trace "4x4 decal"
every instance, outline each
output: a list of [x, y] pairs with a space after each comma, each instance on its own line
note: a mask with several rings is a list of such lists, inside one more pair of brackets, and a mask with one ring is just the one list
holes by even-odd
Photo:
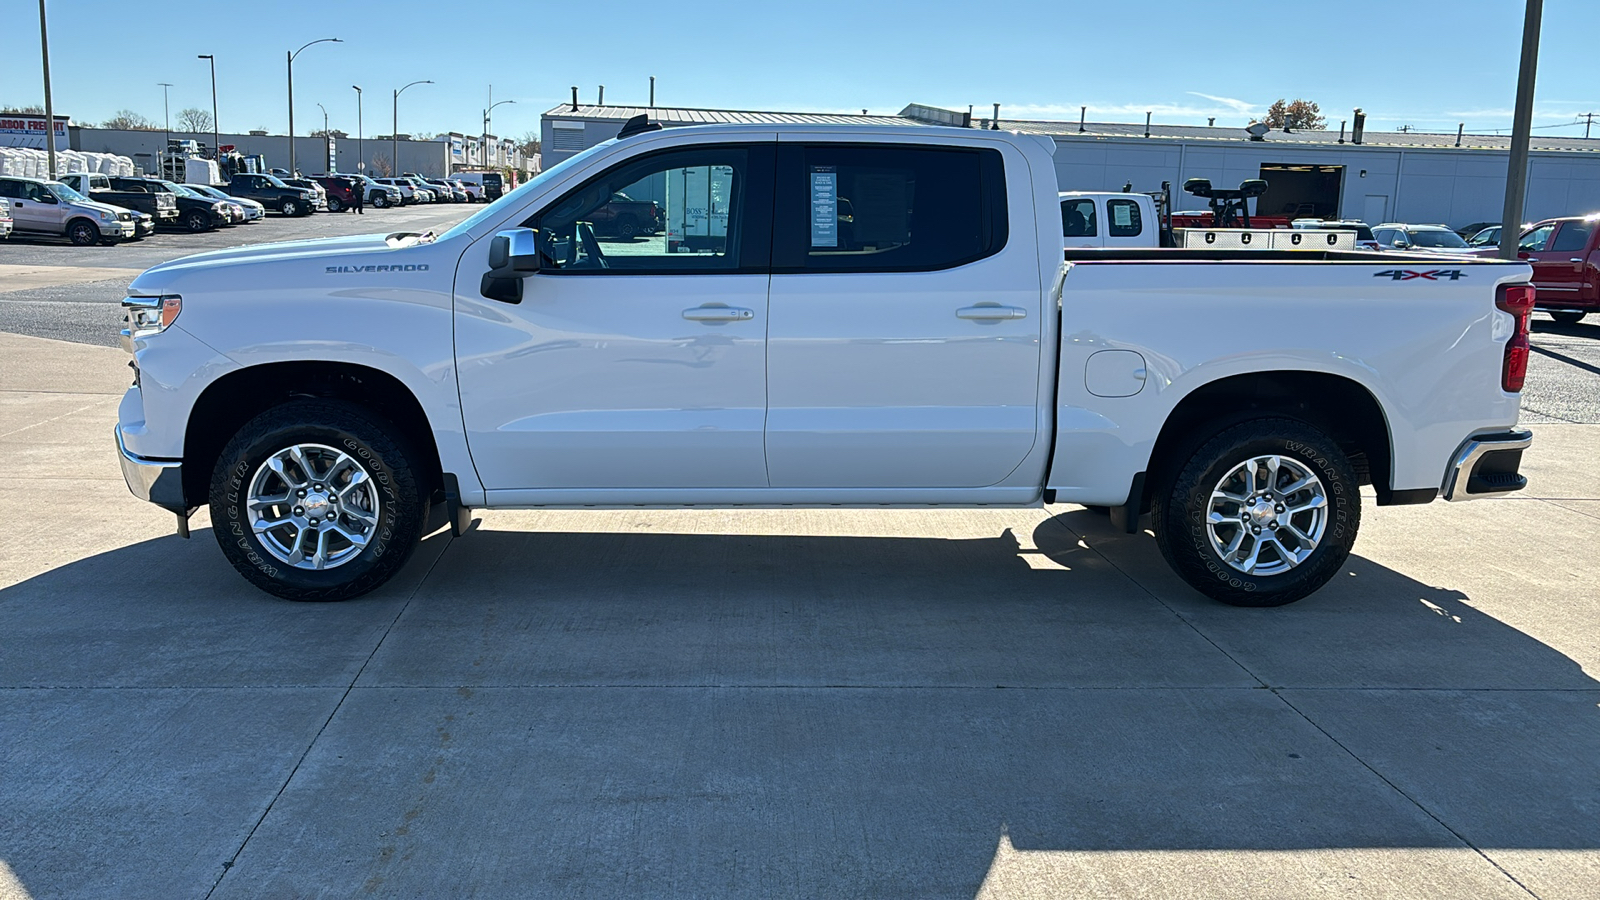
[[1441, 279], [1447, 279], [1454, 281], [1467, 276], [1460, 269], [1419, 271], [1394, 269], [1376, 272], [1373, 277], [1386, 277], [1396, 281], [1404, 281], [1418, 279], [1433, 281]]

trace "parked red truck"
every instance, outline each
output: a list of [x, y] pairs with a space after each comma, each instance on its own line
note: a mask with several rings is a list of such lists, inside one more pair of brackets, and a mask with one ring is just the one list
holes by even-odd
[[1589, 312], [1600, 310], [1600, 226], [1600, 215], [1545, 219], [1527, 228], [1518, 240], [1518, 257], [1533, 265], [1533, 282], [1536, 288], [1536, 308], [1548, 311], [1556, 321], [1565, 324], [1576, 324]]

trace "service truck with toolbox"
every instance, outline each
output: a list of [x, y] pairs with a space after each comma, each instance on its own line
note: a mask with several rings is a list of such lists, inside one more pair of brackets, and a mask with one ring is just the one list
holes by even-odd
[[[434, 514], [462, 534], [475, 507], [1028, 507], [1065, 502], [1104, 507], [1129, 531], [1147, 521], [1166, 560], [1195, 588], [1226, 603], [1262, 607], [1298, 600], [1336, 575], [1355, 541], [1369, 483], [1377, 506], [1498, 496], [1526, 485], [1518, 466], [1532, 435], [1517, 428], [1533, 294], [1528, 263], [1321, 250], [1062, 249], [1062, 221], [1050, 140], [976, 129], [724, 125], [662, 129], [635, 119], [614, 139], [575, 155], [440, 235], [403, 233], [288, 242], [209, 252], [164, 263], [135, 278], [124, 306], [135, 380], [121, 402], [116, 434], [124, 476], [135, 493], [180, 517], [206, 505], [221, 552], [255, 586], [293, 600], [337, 600], [377, 588], [402, 566]], [[720, 238], [681, 243], [602, 237], [591, 224], [616, 195], [646, 195], [651, 184], [718, 182]]]

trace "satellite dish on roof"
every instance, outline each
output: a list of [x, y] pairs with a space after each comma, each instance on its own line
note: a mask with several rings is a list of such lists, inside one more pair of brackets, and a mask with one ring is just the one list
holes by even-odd
[[1266, 134], [1270, 131], [1270, 126], [1262, 122], [1254, 122], [1245, 129], [1250, 136], [1252, 140], [1262, 140]]

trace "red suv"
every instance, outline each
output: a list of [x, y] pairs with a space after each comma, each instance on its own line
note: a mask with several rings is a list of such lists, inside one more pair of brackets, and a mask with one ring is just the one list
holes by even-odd
[[1518, 240], [1518, 257], [1532, 264], [1536, 297], [1535, 308], [1549, 311], [1556, 321], [1565, 324], [1577, 324], [1588, 312], [1600, 310], [1600, 226], [1600, 215], [1543, 220], [1525, 228]]
[[353, 208], [357, 203], [357, 189], [355, 183], [350, 179], [334, 176], [320, 175], [314, 176], [313, 180], [322, 185], [327, 193], [327, 203], [329, 212], [341, 212]]

